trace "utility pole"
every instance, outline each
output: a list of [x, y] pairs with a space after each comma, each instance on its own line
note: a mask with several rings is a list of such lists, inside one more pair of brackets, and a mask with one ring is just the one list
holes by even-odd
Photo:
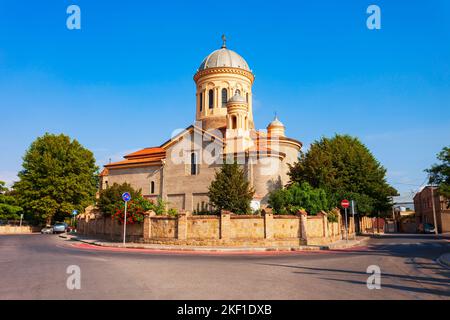
[[432, 184], [431, 186], [431, 194], [433, 217], [434, 220], [435, 234], [438, 235], [438, 230], [436, 214], [435, 202], [434, 195], [434, 188]]

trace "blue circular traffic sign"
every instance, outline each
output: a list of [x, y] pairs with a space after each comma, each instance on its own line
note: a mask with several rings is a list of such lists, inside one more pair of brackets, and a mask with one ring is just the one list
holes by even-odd
[[127, 202], [131, 200], [131, 196], [129, 192], [126, 192], [122, 194], [122, 197], [123, 201]]

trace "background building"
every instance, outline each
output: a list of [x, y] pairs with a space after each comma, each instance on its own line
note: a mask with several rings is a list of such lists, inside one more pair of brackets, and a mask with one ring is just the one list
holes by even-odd
[[416, 214], [421, 224], [428, 223], [434, 225], [433, 208], [433, 200], [435, 208], [438, 232], [441, 233], [450, 232], [450, 210], [447, 206], [449, 200], [438, 194], [438, 187], [426, 186], [419, 192], [414, 196], [414, 205]]

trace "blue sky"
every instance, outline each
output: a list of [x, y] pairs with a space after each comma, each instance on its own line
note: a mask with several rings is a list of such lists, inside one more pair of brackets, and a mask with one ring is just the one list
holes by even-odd
[[[443, 146], [450, 144], [450, 0], [412, 1], [337, 1], [242, 1], [229, 3], [205, 1], [112, 1], [97, 0], [47, 1], [0, 0], [0, 178], [11, 183], [21, 166], [21, 158], [32, 140], [46, 132], [69, 134], [94, 152], [99, 165], [118, 159], [126, 152], [159, 144], [169, 138], [174, 129], [187, 126], [194, 120], [195, 102], [195, 87], [192, 78], [198, 66], [206, 55], [221, 46], [221, 33], [227, 34], [229, 48], [238, 52], [246, 59], [256, 76], [254, 87], [254, 114], [256, 127], [264, 129], [276, 111], [287, 128], [287, 134], [304, 142], [306, 146], [320, 137], [343, 133], [358, 136], [388, 170], [388, 181], [406, 195], [423, 183], [426, 177], [423, 170], [435, 162], [435, 156]], [[382, 10], [382, 29], [373, 31], [366, 28], [366, 9], [371, 4], [377, 4]], [[72, 3], [81, 7], [81, 30], [67, 30], [66, 25], [66, 9]]]

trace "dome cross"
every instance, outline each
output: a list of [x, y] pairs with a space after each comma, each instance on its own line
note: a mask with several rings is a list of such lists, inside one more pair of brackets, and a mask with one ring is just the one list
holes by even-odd
[[222, 48], [226, 48], [226, 43], [227, 39], [226, 41], [226, 36], [223, 34], [221, 38], [222, 38], [223, 44], [222, 43]]

